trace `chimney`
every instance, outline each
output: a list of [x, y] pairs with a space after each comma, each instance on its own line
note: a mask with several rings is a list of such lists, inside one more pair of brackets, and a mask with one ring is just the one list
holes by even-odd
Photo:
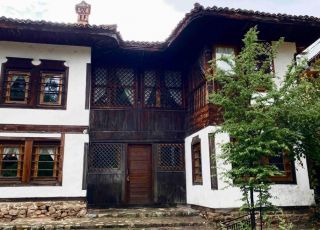
[[84, 1], [83, 1], [75, 6], [76, 12], [78, 14], [78, 18], [77, 23], [80, 24], [85, 25], [89, 24], [89, 17], [91, 9], [91, 5], [87, 3]]

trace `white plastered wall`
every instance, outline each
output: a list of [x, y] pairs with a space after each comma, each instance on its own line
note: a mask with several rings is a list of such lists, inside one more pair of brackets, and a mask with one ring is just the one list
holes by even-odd
[[283, 81], [289, 65], [292, 64], [293, 58], [294, 60], [294, 55], [296, 52], [296, 44], [292, 42], [284, 42], [279, 46], [278, 51], [278, 52], [274, 60], [275, 78], [275, 82], [277, 86], [280, 86]]
[[34, 59], [35, 63], [39, 62], [39, 59], [58, 60], [66, 61], [65, 64], [69, 69], [68, 78], [67, 101], [66, 110], [44, 109], [26, 109], [4, 108], [0, 108], [0, 124], [22, 124], [45, 125], [82, 125], [87, 126], [89, 122], [89, 110], [85, 110], [86, 84], [86, 69], [87, 63], [91, 63], [91, 48], [87, 47], [43, 44], [24, 43], [0, 41], [0, 62], [2, 63], [6, 62], [6, 57], [12, 57], [29, 58]]
[[[221, 156], [221, 145], [229, 141], [229, 135], [225, 133], [219, 133], [215, 135], [216, 159], [217, 157], [218, 190], [211, 190], [210, 167], [210, 163], [209, 148], [208, 135], [216, 130], [220, 127], [209, 126], [189, 136], [185, 140], [186, 177], [187, 199], [187, 203], [212, 208], [236, 208], [242, 206], [241, 193], [239, 189], [231, 186], [227, 179], [223, 175], [231, 166], [225, 163]], [[295, 161], [296, 177], [296, 184], [277, 184], [272, 186], [271, 191], [273, 196], [272, 203], [278, 206], [309, 206], [314, 204], [314, 192], [310, 188], [306, 160], [302, 158], [302, 165]], [[191, 147], [192, 138], [198, 135], [201, 140], [201, 153], [202, 167], [203, 185], [193, 185], [192, 178], [192, 170]]]
[[[220, 156], [221, 154], [221, 145], [229, 141], [229, 136], [225, 133], [220, 133], [215, 136], [215, 140], [217, 160], [218, 186], [218, 190], [211, 190], [210, 171], [209, 144], [208, 139], [208, 134], [214, 132], [218, 127], [209, 126], [189, 136], [185, 140], [186, 177], [187, 199], [187, 203], [212, 208], [234, 208], [242, 206], [241, 193], [239, 189], [229, 185], [228, 181], [224, 178], [223, 173], [231, 167], [230, 165], [224, 163]], [[308, 206], [314, 204], [314, 192], [310, 188], [306, 160], [302, 158], [302, 165], [295, 161], [296, 177], [296, 184], [277, 184], [272, 186], [271, 193], [275, 197], [272, 201], [275, 205], [282, 206]], [[289, 42], [285, 42], [280, 45], [277, 56], [274, 60], [275, 76], [276, 74], [275, 82], [277, 86], [280, 86], [288, 67], [292, 62], [296, 49], [295, 43]], [[198, 135], [201, 140], [202, 174], [203, 176], [203, 185], [193, 185], [192, 178], [191, 142], [193, 137]]]
[[[87, 63], [91, 63], [91, 48], [87, 47], [58, 45], [10, 42], [4, 41], [0, 41], [0, 63], [6, 62], [6, 57], [12, 57], [29, 58], [34, 59], [34, 64], [39, 64], [39, 59], [57, 60], [61, 60], [65, 61], [65, 65], [69, 68], [68, 73], [67, 105], [66, 110], [44, 109], [0, 108], [0, 124], [50, 125], [64, 125], [85, 126], [89, 126], [89, 110], [85, 110], [86, 86], [86, 69]], [[0, 198], [30, 198], [53, 197], [86, 197], [86, 190], [82, 190], [84, 150], [84, 144], [89, 142], [88, 134], [66, 134], [65, 136], [65, 142], [63, 164], [63, 177], [61, 186], [32, 186], [0, 187]], [[0, 132], [0, 139], [3, 137], [15, 137], [19, 138], [26, 137], [42, 137], [53, 138], [61, 137], [61, 133], [13, 133]]]

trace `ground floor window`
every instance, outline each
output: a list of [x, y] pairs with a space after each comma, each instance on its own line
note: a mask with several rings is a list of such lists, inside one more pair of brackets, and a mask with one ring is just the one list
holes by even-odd
[[214, 133], [210, 133], [208, 134], [209, 148], [210, 166], [210, 173], [211, 185], [211, 189], [216, 190], [218, 189], [217, 169], [216, 156], [215, 142], [215, 138]]
[[161, 171], [184, 171], [184, 149], [183, 144], [159, 144], [157, 149], [158, 161], [158, 169]]
[[0, 140], [0, 185], [14, 184], [17, 185], [32, 184], [37, 185], [57, 185], [61, 184], [62, 168], [62, 158], [63, 148], [62, 141], [57, 139], [44, 139], [40, 140], [34, 139], [27, 139], [25, 140]]
[[197, 136], [192, 139], [191, 149], [192, 161], [192, 172], [193, 184], [196, 185], [201, 185], [203, 184], [202, 171], [201, 149], [201, 141], [199, 137]]
[[278, 168], [278, 169], [282, 174], [283, 175], [279, 175], [270, 177], [270, 180], [276, 183], [294, 183], [295, 181], [294, 165], [294, 161], [289, 158], [288, 154], [284, 153], [281, 153], [281, 154], [271, 157], [268, 158], [263, 161], [268, 164], [273, 165]]

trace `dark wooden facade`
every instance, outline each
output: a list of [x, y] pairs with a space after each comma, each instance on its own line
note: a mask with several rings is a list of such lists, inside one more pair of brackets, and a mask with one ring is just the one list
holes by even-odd
[[[205, 76], [208, 68], [207, 62], [215, 55], [213, 47], [232, 47], [236, 53], [241, 47], [241, 40], [245, 32], [251, 27], [257, 24], [261, 32], [261, 38], [265, 41], [277, 40], [282, 36], [286, 37], [288, 41], [296, 41], [298, 47], [303, 46], [308, 42], [290, 29], [283, 24], [275, 25], [264, 22], [253, 21], [248, 18], [226, 18], [217, 15], [199, 17], [179, 24], [180, 30], [175, 31], [168, 39], [165, 44], [125, 43], [117, 49], [108, 49], [94, 48], [92, 62], [90, 124], [90, 148], [89, 159], [99, 159], [98, 155], [106, 151], [109, 156], [111, 152], [119, 152], [110, 160], [112, 166], [107, 169], [97, 169], [92, 161], [88, 160], [88, 204], [94, 206], [127, 205], [134, 204], [185, 203], [184, 138], [197, 131], [210, 125], [217, 125], [223, 123], [223, 112], [219, 107], [208, 102], [209, 94], [220, 87], [213, 81], [208, 81]], [[176, 74], [181, 78], [181, 84], [174, 82], [167, 88], [167, 73]], [[118, 72], [125, 76], [122, 80], [114, 80], [115, 76], [119, 76]], [[146, 79], [154, 79], [156, 83], [147, 83]], [[115, 94], [121, 84], [122, 90]], [[103, 145], [104, 150], [95, 151]], [[140, 170], [145, 173], [134, 174]], [[296, 29], [303, 30], [301, 26]], [[109, 78], [109, 83], [104, 79]], [[163, 93], [169, 94], [163, 97]], [[132, 173], [131, 167], [135, 168]], [[211, 30], [206, 28], [217, 28]], [[181, 95], [176, 92], [180, 90]], [[308, 32], [314, 36], [313, 32]]]
[[[155, 60], [153, 55], [145, 57], [142, 52], [118, 51], [108, 54], [94, 51], [94, 60], [92, 65], [90, 123], [90, 148], [88, 162], [88, 175], [87, 179], [88, 199], [88, 204], [94, 206], [164, 204], [185, 203], [184, 137], [185, 139], [186, 110], [184, 70], [178, 64], [174, 65]], [[148, 58], [153, 58], [153, 62]]]

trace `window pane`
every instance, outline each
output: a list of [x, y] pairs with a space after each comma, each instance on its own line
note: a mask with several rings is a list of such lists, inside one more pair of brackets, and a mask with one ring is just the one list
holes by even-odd
[[42, 76], [41, 97], [41, 103], [52, 104], [61, 104], [62, 89], [63, 85], [62, 75], [60, 74], [46, 74]]
[[108, 96], [107, 91], [105, 87], [96, 87], [95, 89], [94, 87], [93, 94], [93, 103], [97, 105], [102, 105], [111, 103], [110, 102], [110, 98]]
[[221, 60], [217, 60], [223, 57], [230, 58], [235, 57], [235, 53], [234, 48], [228, 47], [217, 47], [216, 50], [216, 57], [215, 57], [217, 61], [216, 62], [217, 67], [223, 70], [227, 71], [231, 70], [231, 66], [225, 62]]
[[176, 71], [167, 71], [165, 72], [164, 81], [165, 89], [162, 90], [161, 101], [162, 106], [167, 107], [173, 108], [182, 106], [182, 84], [181, 73]]
[[6, 102], [27, 102], [28, 91], [29, 85], [29, 77], [28, 73], [11, 72], [10, 71], [7, 80], [6, 89]]
[[117, 105], [133, 105], [134, 101], [134, 90], [129, 88], [124, 88], [120, 87], [122, 88], [117, 88], [115, 91], [115, 95], [114, 104]]
[[196, 184], [202, 184], [202, 173], [201, 154], [201, 147], [200, 140], [198, 137], [194, 137], [192, 143], [191, 149], [192, 159], [192, 165], [193, 183]]
[[144, 74], [144, 86], [147, 87], [155, 87], [156, 85], [156, 72], [154, 71], [145, 71]]
[[6, 147], [4, 148], [3, 149], [2, 159], [1, 172], [1, 176], [6, 177], [16, 177], [18, 176], [19, 164], [19, 156], [20, 158], [19, 148], [17, 147]]
[[57, 172], [57, 159], [58, 147], [45, 147], [39, 146], [34, 149], [33, 160], [33, 169], [32, 167], [34, 177], [52, 177], [56, 176]]
[[283, 171], [281, 172], [285, 171], [284, 164], [283, 154], [279, 154], [281, 155], [270, 157], [269, 158], [269, 164], [272, 165], [276, 166], [279, 170], [279, 171]]
[[180, 171], [184, 169], [184, 157], [183, 144], [160, 144], [158, 148], [158, 158], [159, 156], [158, 166], [160, 170], [173, 171]]
[[113, 169], [120, 169], [121, 157], [121, 153], [124, 147], [120, 144], [95, 143], [92, 143], [90, 147], [90, 152], [88, 160], [89, 168], [89, 170], [94, 171], [107, 171]]
[[134, 70], [129, 68], [95, 68], [94, 72], [92, 88], [92, 104], [99, 106], [108, 106], [112, 107], [121, 106], [130, 106], [134, 105], [135, 101], [136, 89], [135, 90], [136, 82], [136, 75]]
[[182, 93], [180, 89], [169, 89], [166, 95], [167, 96], [166, 100], [168, 105], [171, 105], [173, 107], [177, 106], [181, 106], [182, 104]]
[[172, 71], [169, 71], [165, 72], [165, 86], [168, 87], [181, 87], [182, 83], [181, 84], [182, 80], [181, 82], [181, 76], [180, 72]]
[[95, 84], [97, 86], [106, 86], [107, 82], [107, 70], [103, 68], [96, 68], [94, 73], [95, 73], [94, 85]]
[[148, 106], [156, 106], [156, 88], [148, 88], [144, 90], [144, 104]]

